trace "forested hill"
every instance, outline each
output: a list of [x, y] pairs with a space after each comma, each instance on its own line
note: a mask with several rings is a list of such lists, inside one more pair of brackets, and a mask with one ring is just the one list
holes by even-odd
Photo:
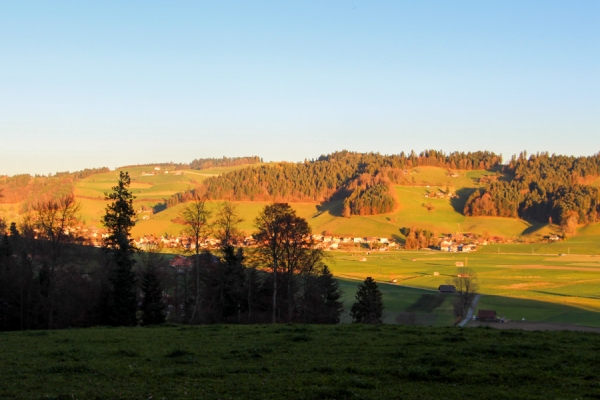
[[488, 182], [485, 189], [474, 192], [465, 205], [464, 214], [474, 216], [503, 216], [558, 223], [566, 227], [573, 227], [578, 223], [598, 222], [600, 210], [600, 193], [597, 187], [589, 185], [600, 176], [600, 153], [590, 157], [572, 157], [539, 153], [528, 157], [523, 152], [518, 158], [514, 156], [503, 170], [515, 178], [510, 181], [496, 181]]
[[[489, 169], [499, 165], [502, 161], [500, 156], [487, 151], [470, 153], [456, 152], [446, 154], [440, 151], [428, 150], [418, 154], [414, 152], [389, 155], [343, 151], [321, 156], [316, 160], [299, 163], [280, 163], [246, 168], [207, 179], [202, 185], [201, 190], [206, 193], [209, 199], [217, 200], [221, 199], [258, 201], [315, 202], [327, 201], [333, 198], [344, 198], [344, 215], [362, 215], [377, 214], [392, 211], [397, 205], [391, 185], [411, 182], [410, 168], [421, 166], [434, 166], [452, 169]], [[180, 194], [171, 199], [169, 206], [186, 200], [185, 194]]]
[[61, 197], [73, 192], [74, 184], [77, 180], [83, 179], [92, 175], [109, 171], [107, 167], [102, 168], [84, 169], [85, 170], [74, 172], [59, 172], [53, 175], [36, 175], [22, 174], [11, 176], [0, 176], [0, 203], [6, 203], [10, 204], [23, 202], [21, 212], [27, 212], [34, 203], [50, 198], [54, 198]]
[[[92, 168], [74, 172], [58, 172], [53, 175], [40, 175], [20, 174], [12, 176], [0, 176], [0, 204], [10, 204], [21, 203], [18, 212], [23, 213], [29, 211], [34, 203], [52, 198], [57, 199], [73, 192], [75, 183], [80, 180], [96, 174], [105, 173], [111, 170], [106, 167]], [[117, 169], [127, 169], [133, 167], [143, 166], [160, 167], [165, 170], [192, 169], [199, 170], [220, 167], [229, 167], [250, 164], [262, 163], [262, 159], [257, 156], [241, 157], [204, 158], [196, 159], [189, 163], [157, 163], [122, 166]]]

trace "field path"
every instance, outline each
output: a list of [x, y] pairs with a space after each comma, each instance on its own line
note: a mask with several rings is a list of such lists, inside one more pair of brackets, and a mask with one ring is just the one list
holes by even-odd
[[468, 321], [470, 321], [472, 317], [475, 308], [481, 295], [477, 294], [474, 298], [465, 318], [457, 325], [460, 327], [464, 327]]

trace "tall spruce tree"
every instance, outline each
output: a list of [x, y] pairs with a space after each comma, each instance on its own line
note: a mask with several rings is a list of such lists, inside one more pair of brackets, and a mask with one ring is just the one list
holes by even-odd
[[135, 198], [129, 190], [130, 178], [128, 172], [120, 171], [119, 179], [117, 185], [112, 188], [112, 193], [105, 193], [105, 198], [112, 201], [106, 208], [106, 212], [103, 218], [103, 223], [108, 231], [108, 236], [105, 240], [104, 246], [108, 252], [111, 270], [109, 276], [110, 285], [107, 302], [107, 311], [108, 323], [117, 326], [130, 326], [136, 324], [136, 301], [135, 286], [136, 282], [135, 275], [132, 269], [135, 263], [133, 256], [136, 249], [130, 236], [130, 231], [135, 224], [135, 211], [133, 207], [133, 199]]
[[321, 317], [318, 321], [322, 323], [333, 324], [339, 323], [341, 314], [343, 310], [342, 293], [339, 288], [338, 282], [333, 276], [327, 265], [325, 265], [322, 270], [318, 278], [323, 303]]
[[355, 323], [377, 324], [382, 323], [383, 304], [382, 293], [377, 284], [372, 277], [367, 277], [363, 283], [358, 286], [358, 289], [355, 297], [356, 301], [351, 308], [350, 313]]
[[164, 323], [166, 315], [165, 310], [165, 305], [162, 299], [162, 288], [161, 283], [154, 265], [148, 265], [142, 270], [141, 281], [141, 290], [143, 295], [141, 311], [142, 311], [142, 325], [156, 325]]

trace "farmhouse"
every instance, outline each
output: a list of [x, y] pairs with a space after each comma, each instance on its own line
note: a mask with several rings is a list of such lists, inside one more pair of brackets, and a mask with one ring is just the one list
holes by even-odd
[[492, 322], [497, 321], [496, 315], [496, 311], [494, 310], [479, 310], [477, 316], [477, 320], [487, 322]]
[[187, 268], [191, 267], [192, 263], [191, 259], [187, 257], [179, 255], [176, 255], [169, 263], [169, 265], [174, 268], [181, 272], [186, 268]]
[[454, 285], [441, 285], [438, 287], [438, 291], [443, 294], [454, 294], [456, 293], [456, 289]]

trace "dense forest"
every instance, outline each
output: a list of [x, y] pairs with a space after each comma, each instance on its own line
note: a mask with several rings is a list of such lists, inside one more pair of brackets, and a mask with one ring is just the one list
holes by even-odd
[[518, 157], [514, 156], [504, 168], [506, 175], [514, 178], [488, 182], [483, 189], [475, 191], [466, 202], [464, 214], [474, 216], [493, 216], [516, 217], [543, 222], [552, 222], [560, 224], [565, 227], [579, 223], [598, 222], [600, 210], [600, 193], [597, 187], [588, 185], [600, 175], [600, 153], [590, 157], [572, 157], [539, 153], [527, 157], [526, 153], [521, 153]]
[[[318, 159], [299, 163], [281, 163], [246, 168], [207, 179], [199, 189], [210, 199], [247, 200], [251, 201], [324, 202], [337, 198], [344, 199], [344, 212], [345, 216], [378, 214], [392, 211], [396, 205], [395, 195], [391, 189], [392, 184], [411, 183], [410, 168], [421, 166], [434, 166], [452, 169], [488, 169], [498, 166], [501, 162], [501, 157], [488, 151], [471, 153], [455, 152], [447, 154], [440, 151], [428, 150], [418, 154], [414, 152], [395, 155], [383, 155], [376, 153], [362, 153], [343, 151], [321, 156]], [[175, 195], [167, 204], [171, 205], [187, 200], [188, 195]]]

